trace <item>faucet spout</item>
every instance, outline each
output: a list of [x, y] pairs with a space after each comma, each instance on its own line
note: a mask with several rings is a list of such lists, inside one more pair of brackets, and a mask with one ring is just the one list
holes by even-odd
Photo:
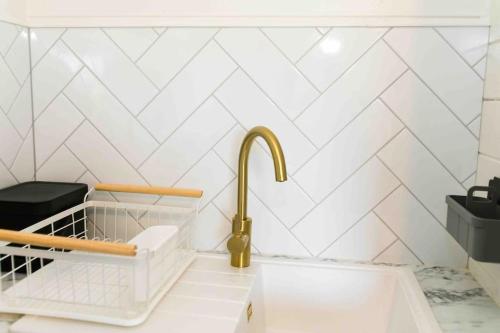
[[283, 182], [287, 180], [286, 164], [283, 152], [279, 141], [273, 132], [267, 128], [262, 126], [258, 126], [251, 129], [245, 137], [242, 143], [239, 156], [238, 175], [238, 189], [237, 212], [233, 219], [232, 236], [228, 242], [228, 249], [231, 254], [231, 265], [237, 267], [247, 267], [250, 263], [250, 251], [251, 229], [252, 220], [247, 215], [248, 172], [248, 162], [250, 150], [253, 143], [257, 137], [262, 137], [270, 149], [273, 160], [275, 172], [275, 178], [277, 182]]

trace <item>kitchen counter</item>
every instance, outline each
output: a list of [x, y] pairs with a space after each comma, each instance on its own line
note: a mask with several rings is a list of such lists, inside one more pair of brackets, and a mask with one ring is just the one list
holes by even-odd
[[[413, 270], [430, 304], [432, 310], [443, 332], [466, 333], [500, 332], [500, 309], [478, 284], [467, 270], [457, 270], [438, 267], [414, 267]], [[216, 322], [204, 324], [200, 322], [192, 321], [192, 325], [220, 325], [219, 332], [226, 331], [230, 332], [235, 331], [233, 321], [229, 321], [230, 317], [234, 316], [235, 308], [243, 307], [247, 288], [251, 285], [254, 273], [251, 268], [242, 276], [233, 276], [240, 275], [237, 270], [231, 268], [219, 260], [215, 268], [207, 268], [208, 263], [196, 260], [185, 275], [180, 282], [186, 284], [185, 287], [194, 281], [216, 278], [206, 275], [212, 269], [228, 271], [221, 276], [225, 279], [230, 277], [233, 279], [237, 278], [243, 289], [241, 295], [226, 295], [232, 303], [227, 309], [205, 305], [201, 308], [212, 308], [212, 311], [221, 312], [216, 316], [227, 319]], [[57, 319], [53, 319], [31, 316], [25, 316], [14, 324], [11, 328], [14, 333], [42, 333], [55, 332], [53, 327], [58, 327], [57, 332], [63, 332], [72, 328], [74, 332], [84, 332], [91, 328], [93, 332], [117, 332], [121, 329], [116, 327]], [[144, 325], [150, 328], [155, 327], [161, 323], [161, 328], [165, 325], [164, 320], [170, 320], [175, 325], [175, 318], [169, 318], [164, 314], [158, 317], [153, 314]], [[178, 293], [183, 297], [193, 295], [194, 290], [183, 288], [177, 288], [172, 294]], [[310, 262], [315, 260], [307, 259], [277, 258], [276, 260], [284, 259], [288, 261], [303, 261]], [[159, 307], [158, 311], [164, 311], [168, 312], [168, 308], [164, 305]], [[180, 306], [177, 299], [170, 305], [176, 308]], [[215, 281], [211, 284], [224, 285], [225, 281]], [[320, 260], [324, 262], [336, 262], [333, 260]], [[201, 327], [193, 327], [193, 331], [197, 331]], [[221, 289], [218, 293], [222, 296]]]
[[427, 298], [435, 316], [443, 332], [464, 333], [495, 333], [500, 332], [500, 309], [474, 279], [472, 275], [466, 270], [460, 270], [438, 267], [415, 267], [414, 272]]

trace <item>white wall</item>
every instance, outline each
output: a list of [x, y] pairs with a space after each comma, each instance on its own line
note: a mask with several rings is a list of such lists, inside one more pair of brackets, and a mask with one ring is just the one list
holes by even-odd
[[0, 188], [15, 184], [22, 181], [32, 180], [34, 175], [31, 97], [29, 52], [28, 41], [28, 28], [0, 21], [0, 144]]
[[[477, 184], [485, 186], [492, 177], [500, 177], [500, 0], [495, 0], [492, 10], [493, 16], [492, 26], [490, 36], [490, 44], [488, 54], [483, 109], [483, 117], [480, 141], [480, 151], [478, 169]], [[471, 270], [475, 277], [500, 305], [500, 264], [491, 264], [476, 262], [471, 259], [470, 266]]]
[[132, 183], [201, 188], [206, 191], [196, 229], [196, 247], [205, 250], [224, 250], [236, 204], [236, 163], [240, 143], [245, 132], [256, 125], [265, 125], [274, 130], [282, 142], [288, 166], [289, 180], [285, 183], [274, 183], [272, 163], [264, 146], [254, 146], [250, 163], [249, 215], [254, 219], [254, 247], [261, 253], [380, 261], [384, 262], [437, 264], [459, 267], [466, 266], [467, 255], [445, 230], [446, 212], [444, 197], [450, 193], [463, 193], [470, 184], [476, 169], [478, 142], [477, 124], [481, 110], [483, 65], [489, 28], [484, 27], [422, 28], [198, 28], [168, 28], [32, 29], [32, 41], [37, 178], [41, 180]]
[[[320, 25], [469, 25], [488, 24], [489, 0], [355, 0], [311, 0], [307, 1], [297, 0], [218, 0], [214, 1], [192, 0], [109, 0], [105, 1], [97, 0], [24, 0], [28, 5], [26, 20], [31, 26], [152, 26], [180, 25], [185, 26], [201, 25], [205, 26], [212, 25], [216, 26], [229, 25], [243, 26]], [[20, 0], [1, 0], [15, 2]]]

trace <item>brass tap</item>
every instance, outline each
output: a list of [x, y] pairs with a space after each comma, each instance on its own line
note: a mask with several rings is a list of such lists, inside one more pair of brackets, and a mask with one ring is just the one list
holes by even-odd
[[258, 126], [253, 128], [248, 132], [243, 141], [240, 150], [238, 172], [238, 191], [237, 212], [232, 221], [232, 236], [228, 241], [227, 246], [231, 256], [231, 265], [240, 268], [250, 266], [251, 244], [251, 231], [252, 219], [247, 216], [248, 169], [248, 161], [250, 150], [255, 138], [259, 137], [263, 138], [269, 147], [273, 158], [275, 173], [275, 178], [277, 182], [283, 182], [287, 180], [286, 165], [284, 155], [279, 141], [272, 131], [262, 126]]

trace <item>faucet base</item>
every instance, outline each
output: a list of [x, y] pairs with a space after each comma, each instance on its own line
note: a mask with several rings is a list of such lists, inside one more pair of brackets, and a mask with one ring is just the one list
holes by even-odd
[[251, 248], [251, 231], [252, 219], [249, 217], [242, 219], [241, 220], [237, 214], [233, 219], [233, 226], [232, 237], [228, 241], [227, 246], [229, 251], [231, 255], [231, 259], [230, 263], [232, 267], [242, 268], [250, 266]]

